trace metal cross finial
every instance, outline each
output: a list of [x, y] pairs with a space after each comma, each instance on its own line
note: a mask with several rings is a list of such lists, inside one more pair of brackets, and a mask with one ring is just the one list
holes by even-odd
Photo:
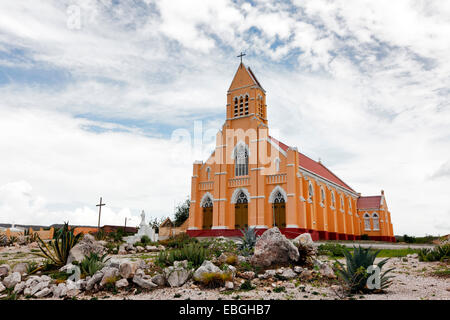
[[242, 57], [246, 55], [245, 53], [241, 52], [240, 55], [236, 56], [240, 58], [242, 64]]

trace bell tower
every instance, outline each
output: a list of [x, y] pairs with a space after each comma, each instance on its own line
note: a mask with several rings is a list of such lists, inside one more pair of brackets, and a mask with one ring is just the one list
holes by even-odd
[[249, 66], [247, 68], [241, 61], [230, 86], [227, 93], [227, 110], [226, 115], [228, 124], [234, 127], [241, 121], [236, 121], [244, 118], [255, 119], [267, 126], [267, 110], [265, 90], [264, 90]]

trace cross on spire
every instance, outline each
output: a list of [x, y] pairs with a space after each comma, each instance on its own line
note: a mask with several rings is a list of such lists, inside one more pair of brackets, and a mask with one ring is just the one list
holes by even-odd
[[240, 61], [242, 65], [242, 57], [246, 55], [245, 53], [241, 52], [240, 55], [236, 56], [240, 58]]

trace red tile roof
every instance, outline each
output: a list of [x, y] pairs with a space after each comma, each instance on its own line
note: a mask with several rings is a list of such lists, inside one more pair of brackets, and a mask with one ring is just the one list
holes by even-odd
[[381, 203], [381, 196], [364, 196], [366, 197], [362, 197], [358, 198], [357, 204], [357, 208], [360, 209], [368, 209], [379, 208]]
[[[322, 164], [313, 160], [302, 153], [298, 152], [299, 156], [299, 165], [303, 168], [320, 176], [350, 191], [355, 192], [352, 188], [345, 183], [332, 172]], [[278, 143], [281, 148], [286, 152], [289, 147], [282, 142], [280, 142], [272, 137], [268, 137], [276, 143]]]

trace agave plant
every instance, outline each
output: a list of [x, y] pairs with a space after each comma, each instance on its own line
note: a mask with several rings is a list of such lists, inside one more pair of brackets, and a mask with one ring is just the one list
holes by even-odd
[[68, 223], [64, 223], [63, 227], [55, 233], [54, 239], [47, 243], [43, 241], [39, 236], [38, 239], [38, 244], [41, 251], [40, 253], [35, 254], [48, 259], [57, 267], [61, 267], [66, 265], [70, 251], [78, 242], [81, 236], [81, 233], [75, 236], [73, 230], [70, 229]]
[[[354, 247], [353, 255], [347, 248], [342, 249], [346, 259], [346, 266], [345, 266], [337, 260], [336, 274], [345, 282], [346, 288], [350, 293], [363, 292], [368, 290], [367, 281], [370, 275], [367, 271], [368, 267], [374, 265], [375, 258], [381, 250], [374, 251], [369, 248], [362, 248], [360, 245], [358, 248]], [[386, 275], [395, 268], [389, 269], [381, 273], [382, 268], [390, 258], [386, 258], [376, 265], [380, 271], [380, 287], [375, 289], [385, 290], [392, 282], [390, 279], [394, 277]]]
[[240, 246], [240, 249], [247, 252], [252, 250], [253, 249], [255, 245], [257, 240], [257, 236], [256, 231], [254, 227], [243, 229], [240, 230], [243, 236], [241, 238], [242, 242]]
[[98, 254], [94, 253], [90, 253], [90, 255], [84, 258], [84, 259], [79, 265], [81, 272], [86, 275], [93, 276], [95, 273], [103, 268], [105, 264], [109, 259], [109, 258], [106, 259], [107, 254], [100, 256]]
[[6, 246], [8, 243], [8, 237], [7, 239], [6, 235], [2, 234], [0, 234], [0, 246]]

